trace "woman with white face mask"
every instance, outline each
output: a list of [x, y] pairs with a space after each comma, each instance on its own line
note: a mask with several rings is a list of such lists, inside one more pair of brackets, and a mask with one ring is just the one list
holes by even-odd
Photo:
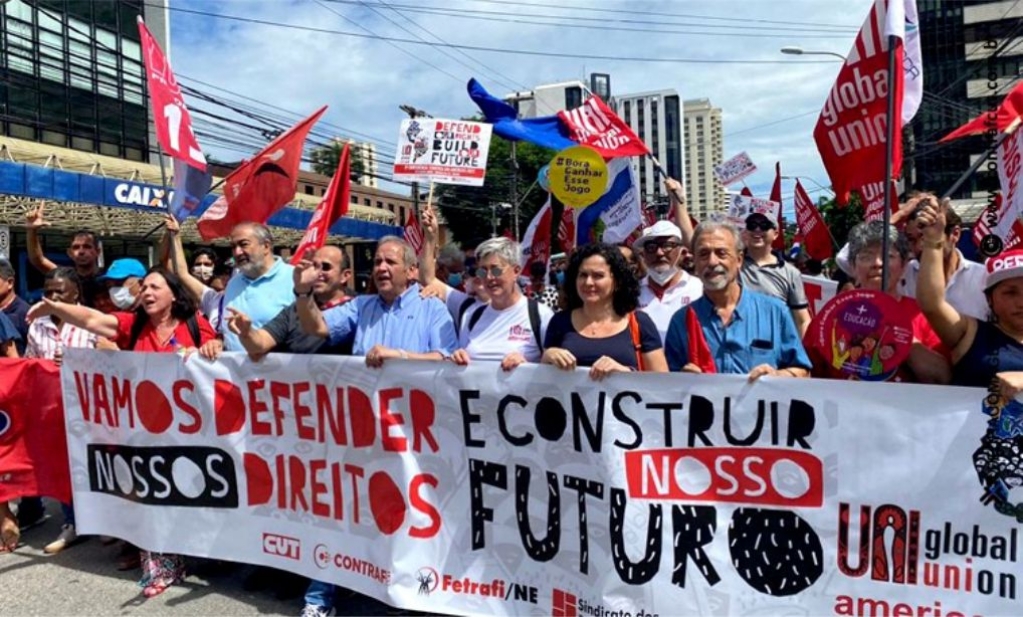
[[214, 275], [214, 270], [218, 262], [216, 254], [211, 248], [203, 247], [196, 250], [192, 255], [191, 274], [204, 285], [210, 286]]
[[136, 305], [140, 293], [141, 281], [146, 276], [146, 268], [138, 260], [130, 258], [122, 258], [114, 261], [104, 274], [97, 279], [101, 283], [106, 285], [111, 300], [118, 310], [125, 311], [132, 309]]

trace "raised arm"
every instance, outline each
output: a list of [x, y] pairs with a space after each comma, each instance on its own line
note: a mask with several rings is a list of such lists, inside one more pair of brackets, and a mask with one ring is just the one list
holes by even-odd
[[114, 339], [117, 335], [119, 323], [117, 317], [103, 313], [94, 309], [81, 305], [55, 302], [45, 298], [41, 302], [37, 303], [29, 310], [26, 318], [30, 321], [46, 315], [56, 316], [63, 321], [84, 329], [98, 336]]
[[673, 178], [666, 177], [664, 181], [664, 185], [670, 199], [676, 222], [682, 233], [682, 241], [684, 246], [691, 247], [694, 230], [687, 206], [684, 188], [681, 182]]
[[318, 273], [312, 258], [314, 251], [309, 250], [294, 268], [293, 273], [294, 291], [296, 295], [296, 307], [302, 331], [306, 334], [325, 338], [329, 337], [329, 330], [323, 315], [312, 296], [312, 287]]
[[167, 244], [168, 251], [165, 263], [166, 268], [179, 276], [185, 286], [197, 299], [201, 299], [207, 287], [190, 273], [180, 237], [180, 223], [169, 213], [165, 218], [166, 229], [164, 240]]
[[44, 274], [56, 268], [58, 266], [46, 257], [43, 252], [39, 235], [39, 230], [52, 224], [44, 220], [44, 204], [41, 203], [38, 207], [26, 214], [26, 225], [27, 237], [26, 239], [28, 260], [32, 266]]
[[944, 260], [944, 239], [945, 216], [944, 211], [935, 198], [931, 197], [921, 209], [914, 223], [922, 227], [923, 239], [921, 243], [921, 254], [916, 293], [918, 304], [934, 330], [945, 346], [954, 351], [966, 337], [972, 318], [962, 315], [946, 300], [945, 293]]
[[436, 214], [431, 205], [427, 204], [421, 213], [421, 221], [424, 237], [422, 256], [420, 260], [420, 283], [425, 287], [435, 282], [436, 259], [439, 237], [439, 226]]

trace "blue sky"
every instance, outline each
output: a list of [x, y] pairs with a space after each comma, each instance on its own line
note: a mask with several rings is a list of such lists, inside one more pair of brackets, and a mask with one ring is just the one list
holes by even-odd
[[[788, 56], [778, 52], [785, 45], [846, 54], [872, 2], [868, 0], [694, 0], [690, 1], [540, 0], [289, 0], [171, 0], [172, 7], [322, 29], [412, 39], [416, 37], [462, 45], [598, 56], [759, 61], [764, 64], [644, 62], [598, 59], [539, 57], [479, 51], [442, 50], [421, 46], [171, 12], [171, 59], [177, 73], [304, 115], [324, 104], [331, 105], [325, 118], [335, 132], [373, 138], [383, 154], [393, 151], [404, 102], [426, 110], [438, 117], [461, 117], [477, 111], [465, 93], [465, 82], [476, 76], [494, 94], [585, 76], [591, 72], [610, 73], [614, 93], [673, 88], [684, 98], [708, 98], [724, 112], [725, 159], [745, 149], [759, 167], [758, 172], [746, 181], [758, 196], [768, 196], [775, 161], [781, 160], [783, 174], [811, 178], [803, 182], [808, 192], [829, 184], [811, 135], [816, 118], [841, 64], [825, 56]], [[527, 21], [632, 29], [623, 31], [517, 23]], [[243, 152], [223, 152], [224, 158], [242, 158]], [[792, 194], [792, 181], [784, 181], [784, 195]], [[220, 155], [217, 146], [203, 147]], [[790, 196], [784, 209], [792, 209]]]

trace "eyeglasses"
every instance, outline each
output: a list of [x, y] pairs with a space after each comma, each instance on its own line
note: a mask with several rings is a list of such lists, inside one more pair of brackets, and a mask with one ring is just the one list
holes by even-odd
[[658, 250], [660, 250], [666, 253], [673, 251], [681, 247], [681, 243], [674, 241], [649, 241], [644, 244], [643, 248], [644, 252], [651, 255], [656, 254]]
[[332, 270], [334, 266], [328, 262], [322, 262], [315, 264], [318, 268], [318, 269], [324, 272], [328, 272]]
[[506, 269], [496, 265], [488, 268], [481, 267], [475, 270], [476, 277], [483, 279], [488, 277], [488, 275], [493, 278], [499, 278]]
[[770, 222], [766, 221], [760, 221], [754, 220], [746, 222], [746, 230], [750, 232], [763, 231], [768, 231], [774, 227]]

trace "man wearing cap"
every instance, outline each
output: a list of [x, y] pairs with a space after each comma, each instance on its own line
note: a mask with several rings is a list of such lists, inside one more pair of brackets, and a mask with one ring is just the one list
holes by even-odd
[[136, 259], [130, 258], [121, 258], [114, 261], [105, 273], [96, 280], [106, 286], [111, 301], [119, 311], [130, 311], [136, 304], [141, 292], [141, 282], [145, 278], [147, 271], [144, 265]]
[[15, 271], [9, 260], [0, 257], [0, 310], [10, 321], [19, 334], [21, 339], [15, 342], [19, 356], [24, 356], [28, 335], [28, 327], [26, 316], [30, 305], [18, 296], [15, 292]]
[[747, 216], [742, 234], [746, 250], [739, 276], [742, 287], [779, 299], [789, 308], [800, 336], [804, 335], [810, 323], [809, 305], [799, 270], [772, 252], [772, 244], [777, 237], [778, 232], [775, 221], [762, 213], [756, 212]]
[[663, 341], [672, 317], [676, 312], [701, 296], [704, 290], [701, 281], [685, 272], [679, 265], [685, 247], [681, 229], [671, 221], [662, 220], [644, 229], [643, 233], [633, 244], [634, 251], [642, 257], [647, 274], [640, 282], [639, 306], [654, 322]]

